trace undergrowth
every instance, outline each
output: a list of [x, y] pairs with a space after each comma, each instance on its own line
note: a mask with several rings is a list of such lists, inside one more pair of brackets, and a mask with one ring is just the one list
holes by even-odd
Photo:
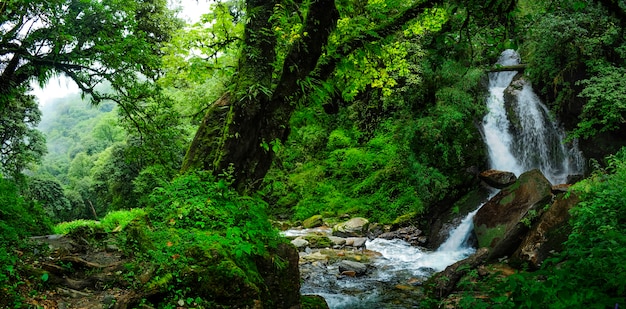
[[[237, 194], [225, 179], [219, 180], [204, 171], [180, 176], [164, 187], [156, 189], [151, 195], [145, 217], [141, 217], [129, 223], [122, 236], [125, 250], [136, 257], [137, 262], [127, 266], [130, 274], [150, 273], [150, 281], [141, 282], [133, 276], [128, 277], [129, 284], [143, 286], [143, 290], [164, 296], [152, 301], [159, 306], [192, 300], [196, 303], [202, 303], [204, 308], [214, 307], [224, 303], [236, 306], [246, 306], [263, 293], [263, 280], [256, 267], [256, 260], [269, 257], [272, 249], [277, 247], [282, 238], [267, 219], [265, 203], [258, 199]], [[284, 265], [279, 257], [274, 260], [278, 268]]]

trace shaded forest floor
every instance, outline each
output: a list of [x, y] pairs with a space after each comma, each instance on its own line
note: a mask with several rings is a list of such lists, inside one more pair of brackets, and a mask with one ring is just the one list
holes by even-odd
[[129, 282], [136, 282], [136, 275], [124, 267], [129, 261], [113, 242], [114, 236], [107, 233], [84, 235], [72, 232], [72, 236], [52, 235], [33, 237], [33, 252], [16, 252], [20, 257], [18, 268], [24, 272], [23, 280], [17, 289], [24, 299], [22, 303], [39, 308], [73, 308], [126, 308], [137, 303], [145, 294], [135, 290]]

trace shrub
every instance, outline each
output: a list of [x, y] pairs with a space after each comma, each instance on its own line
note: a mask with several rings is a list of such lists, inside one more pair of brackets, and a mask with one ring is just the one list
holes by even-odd
[[20, 279], [17, 273], [16, 265], [18, 258], [14, 251], [25, 245], [23, 239], [29, 236], [47, 234], [49, 234], [51, 225], [49, 218], [45, 214], [43, 210], [37, 203], [27, 200], [20, 194], [17, 186], [11, 181], [0, 177], [0, 289], [2, 296], [0, 299], [0, 307], [5, 308], [16, 306], [19, 301], [19, 297], [17, 291]]

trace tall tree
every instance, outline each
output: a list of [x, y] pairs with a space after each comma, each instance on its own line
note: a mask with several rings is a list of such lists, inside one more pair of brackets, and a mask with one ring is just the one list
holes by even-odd
[[[273, 146], [285, 141], [289, 133], [289, 120], [297, 104], [311, 90], [306, 87], [312, 81], [323, 82], [333, 74], [340, 59], [363, 47], [368, 42], [375, 42], [401, 29], [403, 25], [417, 17], [427, 9], [437, 6], [441, 1], [380, 2], [383, 13], [372, 16], [352, 32], [350, 36], [342, 37], [333, 33], [339, 19], [358, 11], [356, 4], [346, 2], [338, 5], [333, 0], [301, 1], [291, 2], [246, 0], [246, 21], [239, 64], [231, 89], [214, 103], [207, 112], [187, 153], [182, 170], [202, 169], [212, 171], [217, 174], [227, 171], [234, 173], [235, 184], [240, 191], [254, 190], [269, 169], [274, 155]], [[281, 48], [274, 32], [281, 26], [280, 21], [272, 15], [275, 10], [288, 10], [293, 7], [286, 15], [302, 16], [302, 24], [291, 37], [293, 42], [284, 55], [275, 53]]]
[[36, 128], [41, 118], [41, 114], [35, 101], [33, 96], [25, 94], [25, 89], [17, 89], [12, 93], [4, 97], [0, 96], [0, 100], [5, 99], [4, 105], [0, 105], [0, 174], [4, 174], [14, 178], [19, 176], [20, 172], [31, 163], [37, 163], [46, 152], [45, 139], [43, 135]]
[[[128, 115], [134, 105], [152, 91], [144, 82], [159, 77], [161, 49], [164, 42], [168, 40], [172, 31], [182, 25], [166, 7], [167, 0], [114, 1], [110, 0], [2, 0], [0, 4], [0, 107], [3, 126], [18, 119], [9, 117], [21, 112], [20, 107], [26, 107], [25, 102], [34, 100], [25, 96], [29, 81], [36, 81], [43, 85], [54, 75], [63, 74], [74, 80], [83, 93], [91, 95], [95, 104], [107, 98], [116, 101]], [[25, 149], [29, 157], [41, 155], [41, 151], [33, 148], [36, 144], [36, 137], [22, 134], [19, 142], [2, 136], [3, 152], [22, 152], [18, 145], [31, 145], [30, 149]], [[106, 81], [111, 84], [115, 92], [105, 93], [98, 91], [96, 86]], [[20, 120], [33, 128], [34, 117], [26, 118]], [[30, 110], [37, 109], [36, 104], [31, 104]], [[18, 137], [15, 133], [11, 138]]]

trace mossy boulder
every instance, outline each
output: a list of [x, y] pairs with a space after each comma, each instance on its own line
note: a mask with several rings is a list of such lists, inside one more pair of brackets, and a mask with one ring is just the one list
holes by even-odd
[[366, 235], [368, 230], [369, 222], [366, 218], [357, 217], [349, 220], [345, 222], [335, 225], [332, 232], [333, 236], [346, 237], [361, 237]]
[[551, 196], [551, 184], [540, 171], [535, 169], [522, 174], [514, 184], [502, 190], [484, 205], [480, 209], [474, 217], [474, 227], [479, 247], [486, 247], [491, 250], [489, 259], [497, 258], [511, 254], [515, 250], [534, 219], [538, 216], [541, 209], [550, 203]]
[[326, 301], [322, 296], [316, 295], [302, 295], [301, 299], [301, 303], [302, 303], [301, 309], [328, 309], [329, 307]]
[[191, 290], [192, 294], [214, 302], [220, 304], [237, 307], [251, 307], [254, 303], [254, 301], [261, 298], [261, 289], [259, 286], [260, 280], [249, 272], [241, 268], [219, 244], [215, 244], [213, 248], [207, 248], [195, 246], [191, 248], [186, 252], [186, 256], [197, 262], [187, 268], [182, 268], [183, 274], [178, 278], [185, 278], [183, 285]]
[[[261, 301], [264, 308], [277, 308], [282, 309], [295, 308], [299, 308], [301, 299], [300, 288], [299, 254], [295, 247], [286, 243], [280, 243], [276, 249], [270, 250], [270, 255], [257, 258], [255, 263], [259, 273], [264, 281], [261, 287]], [[279, 265], [276, 261], [283, 261], [285, 264]]]
[[408, 226], [412, 225], [417, 221], [418, 215], [416, 212], [411, 212], [406, 214], [405, 214], [398, 217], [392, 222], [392, 229], [397, 229]]
[[573, 192], [568, 194], [559, 194], [548, 210], [538, 219], [511, 258], [513, 264], [524, 264], [534, 269], [539, 268], [543, 261], [555, 252], [559, 252], [563, 250], [563, 243], [566, 241], [571, 230], [569, 223], [570, 215], [569, 211], [579, 202], [578, 198]]
[[302, 224], [304, 228], [312, 228], [321, 226], [324, 224], [323, 219], [324, 218], [320, 215], [315, 215], [303, 221]]
[[322, 235], [308, 235], [303, 237], [308, 242], [308, 246], [311, 248], [326, 248], [331, 247], [335, 244], [334, 243], [333, 241], [329, 239], [329, 237]]

